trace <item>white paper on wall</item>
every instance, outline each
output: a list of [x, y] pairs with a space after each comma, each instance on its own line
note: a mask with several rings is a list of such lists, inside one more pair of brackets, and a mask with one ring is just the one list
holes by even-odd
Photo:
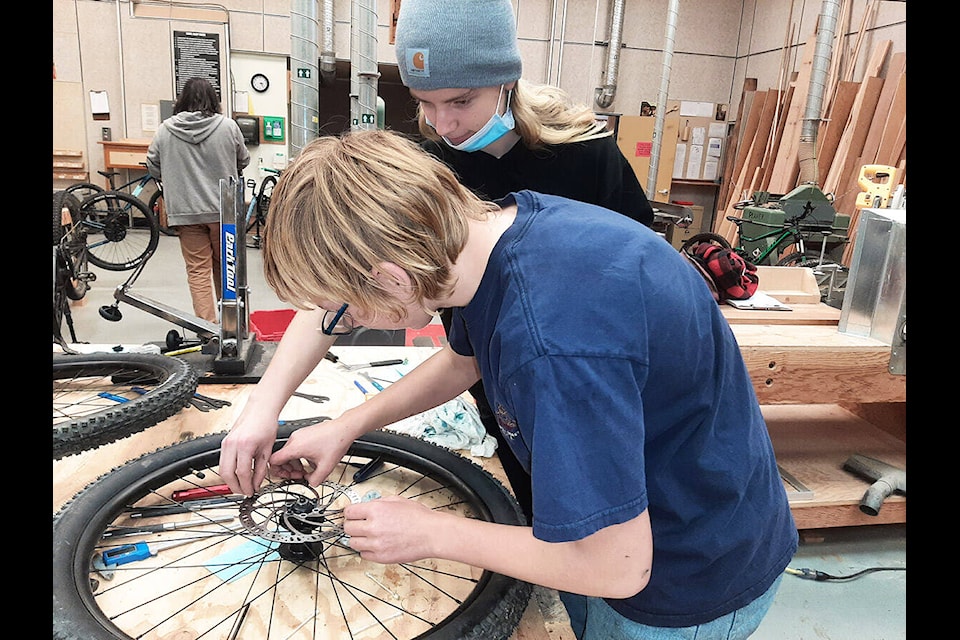
[[672, 178], [677, 179], [682, 179], [684, 176], [684, 170], [686, 155], [687, 145], [683, 144], [678, 144], [676, 148], [675, 160], [674, 162]]
[[687, 165], [686, 179], [700, 179], [700, 169], [703, 153], [703, 149], [702, 145], [691, 144], [690, 147], [690, 152]]
[[707, 157], [719, 158], [721, 156], [722, 142], [722, 138], [710, 138], [708, 142], [707, 151]]

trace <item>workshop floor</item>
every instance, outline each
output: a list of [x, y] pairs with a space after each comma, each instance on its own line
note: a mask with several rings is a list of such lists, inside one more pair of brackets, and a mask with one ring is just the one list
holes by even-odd
[[[770, 612], [754, 636], [753, 640], [901, 640], [907, 637], [906, 612], [906, 571], [874, 571], [849, 581], [817, 581], [786, 575]], [[805, 568], [841, 577], [877, 567], [906, 568], [906, 525], [877, 525], [862, 527], [825, 529], [802, 532], [800, 549], [790, 567]], [[110, 323], [99, 316], [98, 308], [114, 303], [113, 290], [129, 276], [129, 272], [110, 272], [92, 266], [98, 278], [84, 299], [72, 305], [74, 327], [79, 341], [93, 344], [136, 345], [152, 342], [163, 342], [168, 331], [179, 327], [136, 308], [121, 303], [122, 320]], [[158, 250], [148, 263], [133, 289], [141, 295], [192, 314], [182, 257], [176, 237], [161, 236]], [[263, 280], [260, 251], [250, 248], [246, 252], [250, 311], [291, 308], [276, 297]]]

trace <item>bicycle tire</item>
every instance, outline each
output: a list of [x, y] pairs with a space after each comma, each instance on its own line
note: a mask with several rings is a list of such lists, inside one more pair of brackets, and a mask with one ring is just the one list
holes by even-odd
[[257, 200], [257, 213], [261, 226], [265, 226], [267, 221], [267, 217], [272, 196], [272, 192], [278, 181], [277, 176], [270, 175], [263, 180]]
[[[79, 215], [80, 200], [68, 190], [59, 190], [53, 192], [53, 214], [52, 218], [53, 228], [53, 244], [57, 246], [60, 242]], [[68, 224], [64, 224], [62, 211], [63, 207], [67, 207], [70, 215], [70, 220]]]
[[731, 249], [732, 247], [725, 237], [715, 233], [709, 232], [702, 232], [692, 236], [681, 245], [681, 250], [689, 254], [696, 245], [706, 242], [716, 244], [725, 249]]
[[98, 185], [87, 182], [79, 182], [70, 185], [64, 189], [65, 191], [73, 195], [81, 203], [87, 198], [97, 193], [103, 192], [105, 189]]
[[63, 322], [69, 311], [69, 304], [62, 283], [65, 276], [62, 257], [60, 255], [60, 249], [59, 245], [53, 245], [53, 342], [65, 347], [68, 341], [63, 335]]
[[90, 263], [109, 271], [124, 271], [136, 268], [153, 254], [159, 243], [159, 225], [157, 219], [142, 201], [131, 195], [116, 191], [103, 191], [87, 198], [80, 204], [81, 223], [87, 234], [87, 250]]
[[[182, 359], [154, 354], [100, 352], [91, 354], [53, 354], [53, 460], [102, 446], [146, 429], [177, 413], [188, 404], [198, 385], [198, 373]], [[133, 391], [132, 387], [142, 387], [142, 392]]]
[[[89, 283], [92, 278], [88, 272], [88, 258], [81, 231], [74, 228], [74, 224], [79, 218], [80, 203], [74, 195], [64, 190], [53, 193], [53, 230], [54, 244], [60, 246], [59, 261], [55, 261], [55, 286], [60, 286], [68, 299], [76, 301], [84, 298], [89, 289]], [[63, 225], [63, 207], [68, 208], [70, 225]]]
[[[223, 432], [180, 442], [147, 454], [101, 476], [66, 503], [53, 519], [53, 639], [166, 638], [173, 628], [191, 638], [224, 638], [241, 610], [247, 632], [263, 640], [284, 638], [313, 620], [314, 638], [347, 638], [360, 634], [360, 624], [381, 625], [382, 634], [363, 637], [389, 637], [399, 640], [496, 640], [510, 637], [529, 603], [533, 586], [517, 579], [443, 560], [387, 565], [362, 560], [334, 530], [312, 557], [290, 559], [298, 545], [267, 547], [271, 540], [251, 533], [236, 502], [226, 502], [226, 514], [241, 513], [241, 522], [235, 532], [219, 524], [205, 549], [190, 551], [196, 541], [160, 552], [147, 566], [119, 565], [109, 585], [90, 563], [105, 547], [102, 534], [116, 524], [129, 522], [124, 510], [147, 503], [170, 504], [169, 499], [156, 500], [173, 489], [215, 485], [221, 481], [216, 471]], [[354, 473], [360, 462], [381, 458], [381, 470], [349, 489], [357, 493], [369, 487], [395, 487], [400, 495], [414, 495], [432, 508], [457, 509], [463, 516], [519, 526], [526, 522], [517, 502], [498, 480], [472, 461], [438, 445], [403, 434], [381, 431], [369, 433], [356, 440], [332, 476]], [[283, 444], [295, 428], [280, 426], [276, 448]], [[202, 510], [170, 517], [202, 518], [215, 511]], [[250, 558], [239, 542], [255, 549]], [[391, 591], [382, 581], [395, 582]], [[124, 601], [118, 613], [116, 597]], [[216, 570], [202, 564], [208, 559]], [[202, 582], [190, 584], [198, 574]], [[291, 536], [291, 529], [277, 533]]]
[[164, 224], [165, 215], [161, 215], [161, 209], [163, 205], [162, 199], [163, 195], [161, 190], [157, 189], [151, 196], [148, 203], [148, 208], [154, 215], [157, 219], [160, 233], [167, 236], [178, 236], [176, 230]]

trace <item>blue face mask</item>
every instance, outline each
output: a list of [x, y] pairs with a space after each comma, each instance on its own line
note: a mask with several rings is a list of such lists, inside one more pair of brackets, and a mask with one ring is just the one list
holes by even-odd
[[[471, 152], [480, 150], [501, 138], [515, 127], [515, 120], [509, 105], [512, 90], [508, 92], [507, 109], [503, 116], [499, 115], [499, 105], [503, 90], [503, 85], [501, 85], [497, 106], [493, 115], [482, 128], [459, 145], [453, 145], [446, 137], [442, 138], [449, 146], [460, 151]], [[427, 119], [427, 124], [434, 126]]]

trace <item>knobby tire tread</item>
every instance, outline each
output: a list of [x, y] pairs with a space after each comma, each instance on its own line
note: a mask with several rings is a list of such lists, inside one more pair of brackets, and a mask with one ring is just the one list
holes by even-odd
[[[111, 271], [124, 271], [136, 268], [155, 252], [159, 243], [160, 230], [157, 218], [140, 199], [125, 193], [111, 190], [94, 194], [81, 202], [81, 214], [83, 218], [95, 217], [106, 212], [110, 212], [100, 221], [125, 226], [125, 222], [119, 222], [119, 216], [127, 216], [130, 209], [135, 210], [142, 217], [138, 220], [147, 222], [149, 233], [149, 238], [145, 247], [132, 257], [123, 257], [119, 260], [107, 259], [107, 252], [101, 253], [95, 245], [103, 243], [104, 234], [89, 232], [88, 257], [89, 262], [101, 268]], [[123, 240], [116, 241], [112, 240], [103, 245], [108, 250], [116, 249], [113, 245], [122, 243], [126, 239], [125, 235]]]
[[[81, 372], [92, 375], [131, 372], [150, 372], [156, 376], [157, 382], [147, 393], [108, 407], [100, 411], [53, 425], [53, 460], [58, 459], [102, 446], [141, 431], [168, 418], [187, 406], [198, 385], [198, 373], [185, 361], [179, 358], [150, 354], [100, 352], [91, 354], [53, 354], [53, 381], [67, 379]], [[116, 379], [119, 387], [123, 381]]]
[[[53, 640], [125, 640], [129, 636], [112, 633], [104, 624], [101, 611], [89, 608], [82, 593], [88, 591], [89, 557], [105, 528], [127, 504], [131, 504], [151, 488], [191, 469], [206, 467], [212, 457], [219, 457], [220, 445], [226, 431], [181, 441], [145, 454], [105, 473], [70, 499], [53, 517]], [[455, 452], [420, 438], [387, 431], [375, 431], [359, 437], [350, 450], [387, 452], [445, 470], [476, 495], [489, 510], [488, 519], [501, 524], [524, 525], [526, 520], [517, 502], [501, 482], [476, 463]], [[486, 582], [454, 614], [431, 630], [418, 636], [416, 640], [507, 640], [518, 625], [531, 599], [533, 588], [531, 584], [496, 573], [486, 572]], [[281, 447], [296, 427], [280, 425], [274, 451]]]

